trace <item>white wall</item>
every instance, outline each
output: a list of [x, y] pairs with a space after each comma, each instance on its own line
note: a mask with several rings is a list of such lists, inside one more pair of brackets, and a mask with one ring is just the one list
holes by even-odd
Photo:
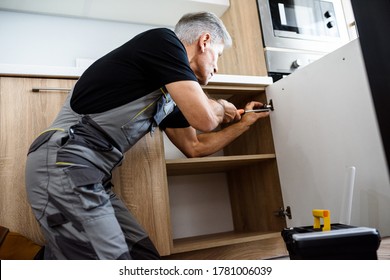
[[[226, 173], [216, 173], [212, 174], [206, 174], [182, 176], [168, 176], [172, 230], [173, 238], [183, 238], [193, 236], [232, 231], [234, 230], [233, 220], [229, 195]], [[165, 159], [170, 159], [185, 158], [185, 156], [172, 144], [164, 132]], [[223, 151], [219, 151], [210, 156], [224, 156]]]
[[146, 30], [154, 27], [154, 26], [98, 20], [51, 16], [34, 14], [0, 11], [0, 64], [35, 65], [70, 67], [76, 67], [76, 58], [90, 59], [95, 60], [108, 52], [124, 43], [139, 33]]

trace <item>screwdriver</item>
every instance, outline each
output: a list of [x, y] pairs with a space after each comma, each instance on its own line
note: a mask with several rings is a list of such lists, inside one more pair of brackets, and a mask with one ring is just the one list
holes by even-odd
[[267, 112], [271, 110], [267, 108], [262, 108], [264, 109], [258, 109], [248, 110], [244, 110], [244, 113], [257, 112]]
[[271, 99], [269, 103], [270, 104], [264, 104], [262, 108], [249, 110], [239, 109], [238, 112], [239, 114], [243, 114], [253, 112], [267, 112], [271, 110], [272, 112], [274, 109], [272, 99]]

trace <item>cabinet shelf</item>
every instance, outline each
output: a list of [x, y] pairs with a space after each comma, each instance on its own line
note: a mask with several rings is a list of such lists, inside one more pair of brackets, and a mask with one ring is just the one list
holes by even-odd
[[265, 88], [272, 83], [272, 79], [269, 77], [242, 76], [232, 75], [224, 75], [220, 74], [214, 76], [209, 82], [207, 86], [202, 86], [203, 90], [209, 94], [215, 96], [215, 95], [223, 97], [227, 95], [252, 95], [257, 94], [260, 92], [265, 92]]
[[243, 243], [256, 241], [280, 237], [280, 232], [257, 232], [245, 233], [229, 232], [220, 233], [193, 237], [177, 239], [173, 240], [173, 244], [172, 253], [181, 253], [204, 249], [212, 248], [229, 245], [239, 244]]
[[188, 175], [209, 173], [213, 173], [224, 172], [234, 169], [246, 166], [255, 164], [267, 160], [274, 159], [276, 158], [275, 154], [260, 154], [258, 155], [249, 155], [227, 156], [208, 157], [202, 158], [190, 158], [176, 159], [166, 160], [166, 164], [167, 172], [168, 176], [183, 175]]

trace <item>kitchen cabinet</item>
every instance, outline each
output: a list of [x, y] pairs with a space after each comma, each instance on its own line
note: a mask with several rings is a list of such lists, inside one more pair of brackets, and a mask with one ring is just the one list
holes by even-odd
[[[263, 119], [225, 149], [224, 154], [201, 158], [165, 158], [165, 148], [162, 131], [156, 131], [152, 137], [149, 133], [127, 153], [124, 164], [115, 171], [114, 178], [114, 188], [149, 233], [151, 238], [163, 257], [177, 259], [213, 259], [217, 258], [226, 259], [264, 258], [286, 254], [280, 236], [280, 231], [285, 225], [285, 219], [278, 215], [283, 205], [270, 123], [269, 119]], [[211, 233], [200, 233], [182, 238], [175, 238], [172, 217], [181, 212], [195, 212], [197, 209], [191, 209], [191, 202], [182, 209], [173, 209], [171, 204], [175, 189], [171, 182], [178, 177], [185, 181], [192, 180], [194, 175], [205, 178], [210, 174], [218, 174], [225, 179], [230, 196], [225, 197], [232, 218], [233, 226], [231, 230]], [[265, 89], [271, 79], [258, 78], [259, 82], [246, 81], [244, 76], [216, 75], [224, 79], [211, 81], [204, 89], [210, 95], [216, 98], [228, 98], [239, 107], [244, 106], [248, 101], [255, 100], [266, 102]], [[192, 219], [184, 227], [194, 227]], [[207, 213], [203, 218], [207, 220]]]
[[[69, 88], [75, 83], [75, 80], [69, 79], [53, 79], [0, 77], [0, 187], [1, 191], [0, 200], [0, 224], [14, 231], [26, 236], [38, 243], [43, 243], [43, 238], [38, 225], [27, 202], [25, 187], [24, 174], [27, 152], [30, 145], [37, 135], [41, 132], [53, 121], [65, 99]], [[43, 90], [36, 92], [31, 91], [34, 88], [51, 89], [56, 88], [56, 90]]]
[[[268, 243], [275, 244], [279, 242], [280, 232], [286, 224], [284, 217], [279, 216], [279, 211], [283, 206], [272, 132], [269, 117], [256, 122], [248, 131], [225, 148], [223, 154], [200, 158], [169, 157], [166, 162], [168, 182], [173, 182], [176, 186], [168, 184], [171, 196], [175, 196], [171, 189], [178, 191], [186, 185], [186, 180], [194, 180], [193, 175], [206, 176], [210, 174], [222, 174], [221, 181], [225, 175], [228, 190], [227, 203], [232, 220], [232, 229], [227, 231], [210, 233], [204, 234], [200, 233], [182, 238], [172, 238], [171, 258], [198, 258], [202, 259], [217, 258], [251, 258], [271, 257], [270, 252], [267, 254], [258, 249]], [[223, 83], [211, 83], [203, 88], [209, 95], [227, 98], [239, 108], [243, 108], [247, 102], [254, 100], [266, 103], [265, 87], [269, 84], [247, 84], [241, 83], [235, 84], [228, 81]], [[178, 211], [185, 216], [188, 209], [197, 203], [190, 201], [196, 199], [196, 193], [204, 190], [202, 182], [193, 184], [193, 189], [187, 196], [188, 203], [176, 208], [171, 208], [171, 215], [175, 216]], [[202, 211], [204, 216], [198, 218], [205, 221], [214, 215], [213, 210], [212, 205], [207, 205], [207, 195], [212, 195], [213, 190], [208, 190], [204, 200], [200, 201], [201, 207], [194, 211]], [[187, 214], [186, 227], [191, 227], [195, 221], [191, 219], [191, 213]], [[219, 223], [221, 219], [226, 219], [226, 215], [221, 214], [221, 218], [215, 216], [212, 222]], [[221, 182], [213, 182], [211, 188], [217, 188]], [[246, 249], [242, 252], [236, 249], [240, 246]], [[209, 201], [210, 204], [218, 203], [216, 197], [215, 201]]]
[[265, 59], [263, 42], [259, 16], [257, 6], [257, 0], [230, 0], [230, 7], [221, 18], [232, 37], [233, 43], [232, 47], [224, 50], [223, 54], [219, 60], [219, 74], [243, 75], [262, 76], [267, 76], [267, 71]]

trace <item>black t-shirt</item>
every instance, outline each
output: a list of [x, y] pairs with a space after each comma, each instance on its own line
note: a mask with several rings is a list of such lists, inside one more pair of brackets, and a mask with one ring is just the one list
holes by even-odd
[[[80, 114], [85, 114], [100, 113], [120, 106], [126, 104], [150, 93], [172, 82], [184, 80], [189, 80], [198, 81], [190, 66], [185, 48], [173, 31], [165, 28], [157, 28], [141, 33], [123, 45], [99, 59], [95, 62], [85, 71], [76, 84], [74, 90], [71, 100], [71, 106], [74, 111]], [[184, 118], [181, 112], [177, 116], [181, 115]]]
[[175, 106], [173, 112], [172, 112], [162, 120], [162, 121], [159, 125], [160, 128], [164, 130], [167, 128], [183, 128], [188, 127], [190, 126], [188, 122], [182, 113], [177, 106]]

